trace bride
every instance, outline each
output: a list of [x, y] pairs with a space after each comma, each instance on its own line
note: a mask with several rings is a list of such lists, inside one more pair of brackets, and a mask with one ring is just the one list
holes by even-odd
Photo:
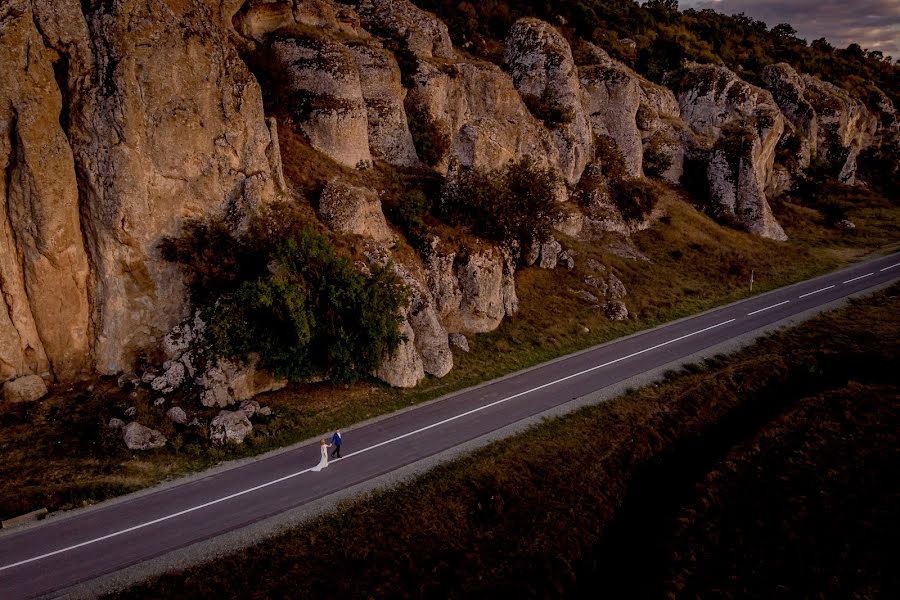
[[318, 472], [327, 467], [328, 463], [328, 449], [332, 446], [326, 443], [324, 439], [320, 440], [321, 457], [319, 463], [314, 467], [310, 470]]

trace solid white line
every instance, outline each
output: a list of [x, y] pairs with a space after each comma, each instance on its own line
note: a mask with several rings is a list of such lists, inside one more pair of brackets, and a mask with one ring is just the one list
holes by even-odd
[[900, 266], [900, 263], [896, 263], [894, 264], [884, 268], [880, 269], [880, 272], [883, 272], [896, 267], [899, 266]]
[[853, 282], [870, 276], [874, 275], [874, 273], [869, 273], [864, 275], [842, 282], [845, 284]]
[[776, 307], [786, 304], [790, 302], [790, 300], [787, 300], [780, 303], [769, 306], [766, 307], [746, 314], [748, 315], [746, 316], [751, 316]]
[[[645, 353], [711, 330], [735, 321], [733, 318], [714, 325], [679, 337], [561, 378], [468, 411], [371, 446], [348, 454], [334, 462], [358, 455], [475, 413], [533, 392]], [[76, 549], [128, 533], [184, 515], [276, 484], [311, 471], [312, 467], [206, 503], [96, 538], [14, 563], [0, 567], [0, 571], [6, 570]]]
[[836, 287], [835, 285], [831, 285], [799, 296], [800, 299], [807, 297], [832, 288]]

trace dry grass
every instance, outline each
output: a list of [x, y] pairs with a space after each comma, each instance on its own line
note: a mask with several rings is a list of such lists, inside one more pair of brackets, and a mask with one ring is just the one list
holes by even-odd
[[[897, 523], [896, 481], [879, 485], [895, 465], [900, 409], [896, 376], [900, 346], [900, 286], [766, 339], [731, 357], [722, 357], [669, 376], [668, 381], [539, 426], [437, 469], [410, 483], [341, 505], [337, 511], [261, 544], [202, 566], [162, 577], [122, 593], [127, 598], [240, 596], [251, 593], [258, 597], [564, 597], [603, 591], [613, 597], [658, 597], [668, 581], [691, 596], [744, 597], [773, 597], [798, 572], [810, 586], [790, 587], [802, 597], [867, 590], [870, 596], [891, 597], [889, 573], [867, 561], [878, 535], [855, 536], [856, 545], [845, 546], [816, 523], [842, 523], [842, 531], [853, 531], [855, 523], [864, 523], [869, 532]], [[861, 568], [829, 572], [828, 577], [804, 578], [839, 559]], [[736, 518], [748, 539], [764, 538], [769, 545], [757, 547], [733, 539]], [[736, 567], [735, 579], [708, 566], [707, 560]], [[859, 472], [855, 451], [865, 447], [866, 469]], [[863, 493], [852, 492], [860, 478], [872, 477]], [[658, 537], [625, 544], [625, 537], [650, 534]], [[735, 510], [735, 502], [754, 505], [754, 510]], [[782, 571], [772, 565], [775, 555], [784, 559]], [[674, 544], [677, 554], [655, 553]], [[871, 394], [864, 402], [853, 403], [859, 394]], [[767, 496], [753, 486], [765, 482]], [[649, 521], [644, 531], [635, 520]], [[833, 474], [821, 480], [822, 468]]]

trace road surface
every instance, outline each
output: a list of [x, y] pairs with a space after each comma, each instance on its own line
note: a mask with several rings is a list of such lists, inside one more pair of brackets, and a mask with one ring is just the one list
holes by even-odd
[[344, 458], [320, 472], [309, 471], [319, 458], [318, 444], [310, 444], [148, 493], [46, 520], [42, 524], [0, 536], [0, 599], [55, 596], [76, 585], [181, 548], [231, 532], [395, 470], [655, 368], [766, 327], [784, 319], [900, 278], [900, 253], [859, 263], [843, 270], [751, 298], [613, 342], [388, 417], [353, 429], [345, 428]]

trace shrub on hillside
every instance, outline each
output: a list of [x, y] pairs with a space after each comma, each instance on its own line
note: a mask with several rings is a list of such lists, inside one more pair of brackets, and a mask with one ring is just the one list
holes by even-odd
[[426, 164], [430, 166], [436, 166], [449, 151], [451, 143], [450, 135], [446, 128], [426, 111], [413, 102], [406, 102], [405, 106], [409, 128], [419, 158]]
[[595, 159], [601, 164], [603, 173], [608, 179], [613, 180], [622, 179], [625, 175], [625, 167], [624, 158], [617, 144], [610, 136], [602, 134], [598, 134], [594, 136], [594, 153]]
[[320, 374], [336, 382], [351, 382], [372, 372], [384, 356], [393, 352], [401, 342], [399, 309], [406, 303], [406, 291], [390, 268], [373, 267], [369, 278], [356, 271], [349, 260], [337, 255], [327, 238], [313, 230], [271, 218], [255, 218], [243, 237], [232, 237], [221, 222], [192, 224], [182, 238], [164, 241], [164, 256], [182, 264], [195, 303], [201, 310], [205, 321], [209, 355], [226, 358], [241, 357], [258, 352], [265, 367], [294, 381]]
[[556, 194], [561, 182], [558, 174], [553, 168], [536, 165], [529, 157], [516, 162], [510, 162], [506, 167], [485, 172], [461, 167], [445, 187], [441, 200], [441, 213], [451, 224], [466, 226], [478, 235], [511, 246], [517, 244], [524, 248], [535, 239], [544, 240], [549, 236], [552, 223], [560, 217], [560, 209], [556, 201]]
[[641, 221], [651, 213], [657, 202], [660, 192], [658, 185], [651, 181], [643, 178], [624, 178], [610, 182], [610, 190], [616, 203], [625, 219], [631, 221]]
[[656, 138], [654, 138], [643, 153], [643, 167], [644, 171], [648, 176], [655, 177], [661, 177], [672, 165], [672, 158], [665, 151], [663, 142]]

